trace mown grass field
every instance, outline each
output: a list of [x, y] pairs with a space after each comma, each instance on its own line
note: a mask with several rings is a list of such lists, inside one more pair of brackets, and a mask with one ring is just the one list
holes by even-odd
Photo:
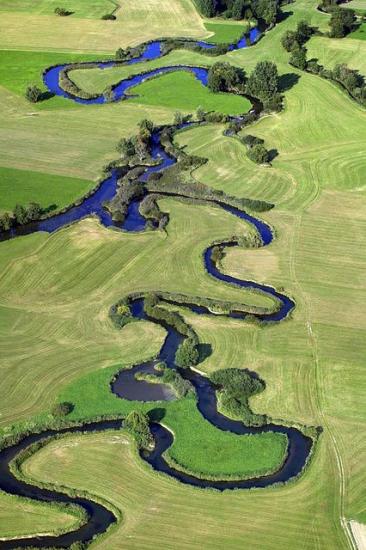
[[[120, 5], [113, 0], [90, 0], [86, 3], [85, 0], [63, 0], [61, 3], [63, 8], [71, 13], [67, 17], [99, 19], [106, 13], [118, 12]], [[55, 8], [60, 7], [60, 0], [42, 0], [35, 2], [32, 0], [2, 0], [0, 4], [0, 12], [45, 15], [54, 15]]]
[[35, 503], [24, 499], [18, 500], [16, 497], [0, 492], [0, 504], [1, 526], [0, 544], [2, 539], [22, 536], [27, 537], [34, 535], [43, 535], [55, 533], [60, 533], [65, 529], [74, 529], [79, 526], [79, 522], [72, 514], [67, 511], [62, 511], [59, 507], [56, 509], [44, 503]]
[[[162, 36], [188, 36], [193, 37], [210, 36], [205, 28], [204, 21], [198, 14], [191, 0], [147, 0], [143, 2], [137, 2], [133, 0], [124, 0], [121, 4], [121, 8], [117, 13], [117, 21], [104, 21], [96, 19], [76, 17], [76, 14], [68, 17], [60, 17], [53, 14], [47, 15], [29, 12], [20, 14], [14, 11], [3, 11], [0, 22], [0, 49], [4, 49], [52, 51], [114, 53], [118, 47], [138, 44], [143, 41]], [[83, 4], [85, 12], [92, 13], [86, 6], [90, 4], [80, 0], [77, 5]], [[100, 0], [100, 5], [105, 5], [106, 0]], [[46, 6], [46, 0], [42, 3]]]
[[[366, 158], [363, 153], [366, 143], [365, 112], [332, 83], [296, 70], [288, 64], [288, 55], [280, 46], [281, 35], [303, 17], [326, 32], [328, 18], [316, 10], [317, 1], [299, 0], [284, 9], [294, 13], [252, 48], [229, 53], [223, 59], [249, 70], [261, 59], [275, 60], [290, 89], [285, 92], [285, 110], [254, 125], [249, 132], [265, 139], [267, 148], [279, 150], [271, 168], [258, 168], [246, 158], [244, 147], [237, 141], [223, 137], [221, 126], [209, 126], [180, 134], [176, 139], [190, 151], [207, 157], [210, 161], [194, 173], [197, 179], [233, 194], [275, 201], [276, 209], [262, 216], [276, 228], [276, 241], [267, 249], [230, 252], [222, 263], [228, 272], [278, 286], [295, 298], [297, 306], [291, 320], [263, 329], [233, 320], [187, 315], [203, 342], [211, 344], [213, 352], [199, 367], [208, 372], [229, 366], [255, 369], [266, 382], [266, 390], [252, 401], [253, 409], [284, 420], [323, 426], [324, 430], [309, 470], [296, 483], [270, 490], [219, 494], [186, 488], [148, 470], [136, 456], [123, 433], [76, 437], [51, 444], [26, 464], [27, 472], [38, 478], [82, 488], [115, 504], [123, 514], [123, 522], [105, 539], [93, 544], [98, 547], [157, 548], [257, 548], [261, 550], [351, 548], [342, 519], [366, 522], [365, 481], [365, 443], [364, 370], [366, 320], [364, 310]], [[160, 205], [171, 214], [167, 234], [122, 235], [100, 227], [96, 220], [87, 220], [52, 235], [38, 234], [0, 244], [0, 353], [2, 357], [0, 419], [1, 428], [48, 412], [57, 398], [84, 377], [117, 364], [130, 364], [148, 358], [159, 349], [164, 334], [149, 323], [135, 323], [117, 332], [107, 318], [109, 305], [129, 291], [157, 289], [264, 304], [263, 298], [219, 284], [203, 272], [202, 251], [211, 241], [243, 231], [244, 225], [218, 209], [169, 201]], [[103, 163], [115, 158], [114, 147], [119, 138], [134, 132], [138, 121], [146, 116], [160, 123], [171, 121], [178, 105], [145, 105], [136, 101], [90, 108], [52, 101], [41, 110], [26, 103], [14, 74], [13, 81], [0, 88], [0, 165], [91, 180], [98, 176]], [[113, 52], [116, 47], [163, 35], [209, 36], [202, 21], [188, 1], [158, 3], [152, 0], [143, 4], [124, 2], [124, 32], [113, 23], [71, 18], [60, 21], [52, 16], [52, 37], [49, 32], [51, 16], [2, 14], [0, 48]], [[315, 36], [308, 44], [309, 54], [328, 67], [344, 61], [366, 74], [364, 41], [347, 38], [338, 41]], [[0, 534], [26, 530], [24, 507], [10, 505], [1, 494]], [[175, 52], [160, 62], [211, 64], [213, 59], [188, 52]], [[42, 531], [49, 518], [50, 529], [70, 519], [34, 510], [32, 529]]]
[[27, 204], [31, 202], [36, 202], [40, 204], [42, 208], [56, 211], [70, 204], [82, 196], [93, 186], [93, 182], [80, 179], [21, 170], [10, 168], [0, 167], [0, 210], [4, 210], [8, 211], [13, 210], [16, 204]]
[[[347, 548], [342, 534], [330, 519], [333, 513], [332, 492], [335, 472], [332, 461], [327, 462], [332, 454], [324, 443], [315, 459], [314, 465], [298, 483], [274, 490], [229, 491], [222, 494], [207, 490], [197, 490], [178, 484], [166, 477], [156, 475], [137, 459], [130, 441], [123, 432], [91, 436], [67, 438], [42, 450], [24, 465], [24, 471], [33, 478], [81, 488], [92, 494], [102, 494], [123, 513], [123, 522], [104, 540], [96, 541], [92, 548], [145, 548], [160, 547], [171, 549], [188, 547], [201, 548], [241, 548], [244, 542], [250, 548], [284, 548], [321, 549]], [[322, 478], [316, 475], [319, 471], [323, 472]]]

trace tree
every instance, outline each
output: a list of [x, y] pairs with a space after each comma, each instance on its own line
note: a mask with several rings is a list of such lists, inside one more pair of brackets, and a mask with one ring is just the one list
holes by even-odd
[[208, 17], [214, 17], [216, 14], [217, 9], [217, 5], [215, 0], [196, 0], [196, 4], [199, 10], [203, 16]]
[[115, 99], [115, 95], [112, 86], [109, 86], [104, 90], [103, 95], [104, 98], [106, 103], [110, 103], [114, 101]]
[[183, 114], [179, 111], [176, 111], [174, 115], [174, 124], [176, 125], [180, 125], [184, 122], [184, 118]]
[[278, 12], [279, 4], [278, 0], [254, 0], [252, 4], [255, 16], [260, 19], [263, 19], [267, 25], [271, 25], [275, 24], [277, 17]]
[[289, 52], [291, 51], [299, 45], [297, 39], [297, 35], [295, 31], [288, 31], [282, 36], [281, 41], [281, 43], [284, 49]]
[[308, 24], [307, 22], [302, 20], [298, 23], [296, 32], [297, 42], [301, 45], [302, 45], [308, 41], [312, 34], [312, 29]]
[[231, 90], [232, 88], [240, 86], [244, 81], [244, 74], [242, 70], [235, 67], [226, 62], [217, 62], [210, 67], [208, 74], [208, 88], [214, 92], [227, 91]]
[[28, 221], [33, 221], [37, 220], [41, 217], [42, 211], [40, 204], [35, 202], [30, 202], [26, 210], [27, 216]]
[[11, 218], [7, 212], [3, 213], [5, 214], [0, 215], [0, 231], [8, 231], [11, 227], [12, 223], [12, 219]]
[[154, 122], [148, 119], [142, 119], [138, 124], [138, 125], [140, 132], [143, 131], [147, 131], [151, 133], [152, 132], [154, 128]]
[[305, 70], [307, 65], [307, 52], [306, 48], [302, 46], [292, 51], [289, 62], [290, 62], [290, 64], [302, 70]]
[[175, 357], [175, 363], [178, 367], [185, 368], [196, 365], [199, 359], [199, 354], [196, 345], [191, 338], [185, 338], [183, 342], [179, 346], [176, 352]]
[[248, 79], [247, 86], [247, 92], [253, 96], [263, 100], [267, 99], [276, 94], [278, 90], [279, 80], [277, 68], [274, 62], [266, 61], [260, 61], [255, 67]]
[[36, 86], [28, 86], [26, 90], [25, 95], [26, 99], [30, 102], [35, 103], [39, 102], [42, 98], [43, 94], [42, 90]]
[[118, 143], [116, 148], [123, 158], [128, 158], [133, 156], [136, 154], [135, 145], [132, 139], [133, 138], [122, 138]]
[[244, 14], [245, 4], [244, 0], [234, 0], [233, 6], [232, 9], [232, 18], [238, 20], [242, 19]]
[[364, 85], [364, 81], [362, 76], [360, 76], [356, 70], [348, 68], [345, 64], [337, 64], [333, 70], [332, 77], [336, 80], [340, 82], [344, 85], [346, 89], [352, 92], [354, 89], [360, 87], [361, 89]]
[[247, 154], [248, 158], [257, 164], [264, 164], [269, 162], [269, 154], [265, 147], [261, 144], [256, 144], [248, 150]]
[[74, 407], [72, 403], [68, 402], [62, 402], [55, 405], [54, 405], [51, 412], [53, 417], [57, 418], [61, 418], [66, 416], [72, 411]]
[[139, 137], [143, 142], [147, 143], [150, 141], [154, 125], [152, 121], [147, 119], [144, 119], [140, 121], [138, 125], [139, 129]]
[[356, 19], [354, 10], [341, 8], [337, 7], [331, 11], [331, 18], [329, 23], [330, 29], [330, 36], [336, 38], [342, 38], [351, 31], [355, 23]]
[[149, 420], [148, 416], [141, 411], [131, 411], [127, 416], [124, 421], [124, 426], [130, 434], [131, 433], [135, 438], [137, 443], [140, 448], [147, 448], [151, 447], [152, 443], [152, 438], [149, 427]]
[[27, 213], [25, 208], [21, 205], [17, 204], [15, 207], [14, 212], [13, 212], [16, 223], [20, 225], [27, 223], [28, 219]]
[[196, 110], [196, 116], [197, 120], [203, 120], [205, 116], [205, 109], [204, 111], [203, 107], [199, 106]]
[[127, 54], [127, 52], [122, 48], [118, 48], [115, 53], [115, 56], [116, 60], [124, 60]]

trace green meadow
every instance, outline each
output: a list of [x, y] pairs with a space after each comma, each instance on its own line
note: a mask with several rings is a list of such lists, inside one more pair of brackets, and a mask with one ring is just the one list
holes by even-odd
[[[277, 152], [271, 167], [257, 166], [247, 159], [245, 147], [238, 139], [223, 136], [224, 125], [207, 125], [180, 133], [175, 139], [187, 152], [209, 160], [192, 174], [197, 181], [234, 195], [273, 201], [276, 207], [262, 216], [275, 230], [276, 238], [268, 248], [228, 250], [221, 267], [229, 274], [274, 286], [294, 298], [297, 306], [290, 318], [279, 324], [262, 327], [218, 316], [197, 315], [180, 310], [212, 352], [198, 367], [208, 375], [218, 368], [236, 367], [256, 371], [266, 383], [265, 391], [251, 399], [252, 410], [282, 421], [323, 428], [309, 467], [299, 479], [284, 486], [260, 490], [218, 492], [194, 489], [154, 472], [138, 457], [133, 442], [124, 431], [68, 436], [49, 444], [24, 463], [23, 470], [29, 478], [85, 491], [118, 509], [122, 518], [106, 537], [93, 541], [92, 548], [241, 549], [356, 550], [348, 521], [366, 524], [365, 476], [366, 442], [364, 425], [366, 421], [364, 367], [366, 333], [365, 296], [366, 242], [366, 112], [333, 83], [291, 67], [280, 37], [303, 19], [327, 32], [329, 17], [316, 10], [317, 0], [298, 0], [282, 9], [290, 14], [254, 46], [219, 57], [250, 72], [258, 61], [268, 59], [277, 62], [285, 97], [284, 111], [265, 117], [243, 131], [265, 139], [266, 148]], [[166, 199], [158, 204], [171, 217], [165, 232], [123, 233], [103, 228], [96, 218], [89, 218], [49, 235], [43, 232], [0, 243], [0, 356], [5, 358], [0, 367], [0, 429], [6, 434], [12, 425], [31, 427], [37, 419], [48, 420], [52, 406], [62, 398], [74, 402], [73, 418], [87, 418], [96, 413], [128, 412], [132, 404], [112, 396], [108, 384], [115, 371], [156, 355], [164, 340], [164, 331], [155, 324], [136, 321], [117, 331], [107, 315], [111, 305], [129, 292], [161, 290], [272, 307], [272, 299], [220, 283], [204, 272], [202, 253], [212, 241], [247, 232], [248, 225], [218, 208]], [[61, 207], [84, 193], [101, 174], [102, 165], [116, 158], [116, 141], [135, 132], [140, 119], [151, 118], [157, 125], [171, 122], [177, 109], [187, 114], [198, 107], [236, 113], [248, 110], [245, 99], [226, 94], [211, 94], [189, 75], [180, 71], [142, 84], [135, 99], [101, 106], [81, 106], [55, 97], [35, 107], [23, 98], [27, 84], [41, 84], [41, 70], [54, 63], [95, 59], [113, 54], [116, 48], [163, 36], [192, 36], [220, 41], [234, 35], [240, 25], [201, 19], [190, 0], [149, 0], [143, 3], [125, 0], [114, 23], [97, 20], [107, 2], [75, 3], [75, 13], [67, 18], [52, 16], [50, 3], [0, 2], [0, 102], [0, 210], [32, 200]], [[175, 432], [175, 441], [168, 455], [182, 466], [209, 475], [251, 475], [256, 468], [265, 470], [282, 461], [285, 443], [277, 437], [242, 438], [213, 429], [199, 414], [192, 399], [164, 404], [164, 423]], [[76, 519], [66, 511], [0, 494], [0, 539], [74, 528]], [[73, 71], [72, 78], [85, 89], [101, 91], [127, 75], [172, 63], [211, 65], [215, 58], [178, 50], [157, 61], [116, 69]], [[328, 67], [344, 62], [366, 75], [366, 42], [351, 36], [337, 40], [315, 35], [307, 45], [309, 55]], [[143, 404], [144, 411], [162, 406]]]
[[72, 203], [83, 195], [93, 187], [93, 182], [81, 179], [42, 173], [11, 168], [0, 167], [0, 210], [13, 210], [16, 204], [27, 204], [31, 202], [36, 202], [40, 204], [42, 208], [47, 209], [58, 210]]

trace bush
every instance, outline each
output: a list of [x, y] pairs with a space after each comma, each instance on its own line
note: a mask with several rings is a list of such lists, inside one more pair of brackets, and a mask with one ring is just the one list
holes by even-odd
[[12, 219], [9, 215], [9, 214], [5, 212], [4, 214], [0, 215], [0, 231], [7, 231], [11, 228], [12, 224]]
[[112, 87], [110, 86], [106, 88], [103, 93], [103, 96], [106, 102], [109, 103], [113, 102], [115, 99], [115, 95]]
[[186, 368], [194, 366], [198, 363], [199, 359], [199, 354], [197, 349], [196, 342], [190, 338], [186, 338], [179, 346], [176, 352], [175, 357], [175, 363], [178, 367], [182, 368]]
[[288, 30], [281, 38], [281, 43], [284, 49], [289, 52], [293, 50], [294, 48], [298, 47], [297, 35], [295, 31]]
[[307, 55], [307, 51], [305, 47], [300, 47], [293, 50], [290, 57], [289, 63], [295, 67], [301, 69], [301, 70], [305, 70], [307, 66], [307, 61], [306, 57]]
[[113, 14], [106, 14], [101, 17], [102, 20], [116, 20], [116, 16]]
[[126, 58], [127, 54], [127, 52], [122, 48], [118, 48], [115, 53], [115, 59], [118, 60], [124, 60]]
[[126, 159], [132, 157], [136, 154], [136, 151], [134, 141], [132, 138], [122, 138], [118, 143], [116, 147], [117, 152], [121, 153], [122, 158]]
[[248, 150], [247, 154], [248, 158], [257, 164], [264, 164], [269, 162], [269, 153], [263, 145], [259, 144], [255, 145]]
[[54, 11], [55, 14], [61, 16], [67, 16], [71, 15], [72, 12], [62, 7], [56, 7]]
[[123, 424], [126, 430], [134, 436], [136, 440], [138, 447], [146, 449], [151, 448], [153, 443], [153, 439], [149, 427], [149, 421], [148, 416], [141, 411], [131, 411], [125, 419]]
[[72, 403], [68, 402], [62, 402], [53, 406], [51, 413], [54, 418], [61, 418], [66, 416], [71, 413], [74, 407]]
[[243, 144], [247, 145], [248, 147], [252, 147], [255, 145], [259, 145], [264, 144], [264, 140], [255, 136], [249, 134], [244, 136], [243, 136], [241, 140]]
[[246, 425], [253, 426], [263, 425], [267, 420], [265, 415], [259, 415], [252, 412], [249, 405], [248, 398], [264, 390], [265, 386], [264, 382], [246, 371], [239, 369], [223, 369], [214, 372], [210, 377], [211, 381], [216, 387], [219, 392], [219, 402], [221, 407], [225, 413], [232, 417], [241, 419]]
[[25, 93], [25, 96], [28, 101], [34, 103], [41, 101], [43, 94], [42, 90], [36, 86], [28, 86]]

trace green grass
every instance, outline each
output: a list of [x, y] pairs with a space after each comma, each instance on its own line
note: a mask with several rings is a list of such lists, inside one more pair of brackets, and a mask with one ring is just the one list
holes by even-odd
[[25, 205], [31, 202], [37, 202], [45, 209], [52, 207], [52, 209], [57, 210], [70, 204], [87, 192], [95, 184], [91, 181], [55, 175], [15, 169], [12, 168], [0, 167], [0, 210], [13, 210], [17, 203]]
[[[259, 435], [239, 436], [218, 430], [202, 417], [193, 398], [188, 398], [168, 403], [144, 404], [117, 398], [110, 390], [110, 382], [114, 375], [119, 370], [118, 365], [107, 369], [99, 370], [75, 382], [60, 395], [60, 401], [72, 402], [76, 407], [69, 417], [71, 419], [83, 419], [105, 414], [121, 414], [125, 416], [132, 410], [154, 411], [156, 409], [163, 412], [163, 423], [175, 433], [174, 445], [168, 450], [168, 456], [181, 466], [198, 474], [219, 476], [252, 477], [256, 474], [276, 470], [283, 461], [286, 452], [287, 438], [281, 434], [270, 433]], [[206, 461], [209, 454], [210, 460]]]
[[366, 40], [366, 23], [363, 23], [359, 25], [359, 26], [356, 30], [351, 33], [350, 32], [349, 38], [352, 38], [360, 40]]
[[85, 0], [56, 0], [38, 0], [35, 2], [32, 0], [1, 0], [0, 5], [0, 12], [5, 12], [44, 15], [54, 15], [55, 8], [62, 7], [73, 13], [68, 17], [99, 19], [105, 14], [114, 12], [119, 7], [118, 3], [111, 0], [90, 0], [86, 3]]
[[215, 34], [207, 39], [207, 42], [216, 43], [234, 43], [238, 41], [246, 30], [247, 27], [241, 23], [210, 23], [206, 22], [205, 26], [207, 30]]

